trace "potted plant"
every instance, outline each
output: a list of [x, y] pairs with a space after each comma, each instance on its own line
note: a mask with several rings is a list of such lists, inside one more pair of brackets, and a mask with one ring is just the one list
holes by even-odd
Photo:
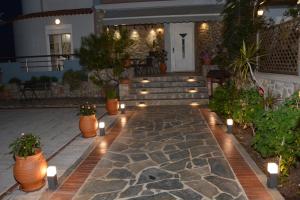
[[[101, 88], [105, 91], [106, 95], [110, 100], [110, 92], [104, 90], [114, 88], [115, 91], [119, 84], [126, 65], [128, 59], [130, 55], [125, 51], [133, 44], [133, 40], [131, 40], [129, 34], [128, 30], [124, 29], [119, 29], [120, 37], [114, 37], [114, 30], [105, 30], [99, 35], [92, 34], [84, 38], [83, 36], [80, 49], [76, 51], [76, 53], [80, 60], [80, 65], [85, 66], [90, 73], [90, 79], [93, 83]], [[116, 94], [113, 99], [117, 98]]]
[[23, 134], [22, 132], [21, 137], [19, 137], [9, 145], [11, 152], [9, 153], [14, 154], [15, 162], [13, 169], [13, 173], [16, 180], [21, 186], [20, 188], [24, 191], [27, 192], [35, 191], [39, 189], [44, 186], [47, 166], [47, 163], [45, 159], [41, 150], [40, 138], [31, 134]]
[[110, 115], [114, 115], [118, 114], [119, 103], [117, 97], [116, 89], [111, 87], [112, 88], [107, 88], [106, 91], [106, 108], [108, 112]]
[[167, 59], [167, 50], [166, 52], [163, 48], [162, 50], [157, 51], [157, 57], [159, 61], [159, 65], [161, 74], [165, 74], [167, 69], [167, 66], [165, 62]]
[[79, 128], [84, 138], [87, 138], [96, 136], [98, 127], [98, 122], [96, 116], [96, 105], [92, 104], [90, 104], [87, 102], [84, 104], [80, 105], [80, 107], [78, 115], [80, 115], [79, 126]]

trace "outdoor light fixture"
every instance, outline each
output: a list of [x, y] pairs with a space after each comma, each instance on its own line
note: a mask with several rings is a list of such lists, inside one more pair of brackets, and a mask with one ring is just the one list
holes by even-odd
[[125, 107], [126, 107], [124, 103], [120, 104], [120, 106], [121, 114], [125, 114]]
[[196, 81], [193, 77], [189, 77], [187, 81], [190, 82], [195, 82]]
[[155, 30], [159, 33], [163, 33], [164, 32], [163, 28], [157, 28], [157, 30]]
[[226, 124], [227, 122], [227, 133], [232, 133], [233, 129], [233, 119], [227, 119]]
[[199, 103], [195, 102], [190, 103], [191, 106], [199, 106]]
[[275, 163], [268, 163], [267, 168], [268, 174], [269, 172], [267, 180], [267, 186], [270, 188], [275, 188], [277, 187], [278, 179], [278, 174], [279, 170], [278, 169], [278, 165]]
[[145, 90], [141, 90], [140, 93], [144, 95], [150, 93], [148, 91], [144, 89]]
[[99, 122], [100, 136], [105, 136], [105, 122]]
[[264, 14], [264, 10], [263, 9], [259, 9], [257, 12], [257, 13], [258, 16], [262, 16]]
[[194, 88], [190, 88], [192, 89], [189, 89], [189, 93], [196, 93], [198, 91]]
[[56, 166], [48, 166], [47, 171], [47, 176], [48, 186], [49, 190], [56, 190], [58, 186], [57, 173], [57, 171]]
[[138, 106], [141, 107], [146, 107], [147, 106], [145, 102], [140, 102]]
[[144, 79], [140, 82], [144, 83], [148, 83], [151, 82], [147, 79]]
[[60, 19], [56, 18], [58, 19], [55, 19], [55, 24], [58, 25], [61, 23]]

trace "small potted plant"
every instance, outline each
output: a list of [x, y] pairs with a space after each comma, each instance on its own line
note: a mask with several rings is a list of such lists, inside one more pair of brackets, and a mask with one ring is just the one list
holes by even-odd
[[80, 105], [80, 109], [78, 115], [80, 115], [79, 126], [79, 128], [84, 138], [87, 138], [96, 136], [98, 127], [98, 122], [96, 116], [96, 105], [92, 104], [90, 104], [87, 102], [84, 104]]
[[108, 112], [110, 115], [114, 115], [118, 114], [118, 110], [119, 104], [117, 97], [116, 89], [113, 87], [108, 87], [106, 90], [106, 99], [107, 97], [106, 104], [106, 108]]
[[167, 69], [167, 66], [165, 62], [167, 59], [167, 50], [166, 52], [163, 48], [162, 50], [158, 50], [156, 53], [157, 58], [158, 58], [160, 70], [161, 74], [165, 74]]
[[36, 191], [44, 186], [47, 167], [47, 163], [45, 159], [41, 150], [40, 138], [31, 134], [26, 134], [22, 133], [20, 138], [19, 137], [9, 145], [11, 151], [10, 153], [14, 155], [15, 161], [13, 169], [13, 173], [16, 180], [20, 185], [22, 190], [26, 192]]

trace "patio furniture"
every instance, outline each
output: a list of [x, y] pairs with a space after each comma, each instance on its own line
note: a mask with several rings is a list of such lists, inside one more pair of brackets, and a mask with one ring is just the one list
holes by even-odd
[[138, 63], [134, 65], [135, 73], [136, 76], [152, 75], [159, 74], [160, 72], [158, 62], [156, 58], [152, 56], [146, 56], [148, 57], [144, 60], [139, 60], [139, 62]]
[[43, 91], [45, 92], [45, 97], [47, 96], [50, 91], [51, 94], [51, 82], [31, 81], [26, 81], [23, 83], [19, 84], [19, 90], [21, 94], [21, 99], [23, 96], [25, 100], [29, 99], [29, 97], [25, 94], [29, 92], [31, 94], [31, 98], [39, 99], [39, 97], [36, 92]]
[[210, 70], [207, 74], [207, 81], [209, 92], [209, 96], [212, 97], [213, 93], [213, 83], [217, 83], [221, 85], [227, 81], [230, 77], [230, 73], [228, 71], [224, 70]]

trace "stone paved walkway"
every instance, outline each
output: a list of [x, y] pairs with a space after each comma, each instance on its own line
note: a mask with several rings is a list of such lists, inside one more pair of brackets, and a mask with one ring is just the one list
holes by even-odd
[[212, 135], [198, 109], [187, 106], [167, 106], [163, 107], [151, 107], [142, 109], [135, 114], [124, 129], [120, 136], [115, 140], [102, 160], [98, 163], [93, 172], [77, 194], [73, 199], [101, 199], [110, 200], [114, 199], [159, 200], [188, 199], [186, 200], [213, 199], [247, 199], [240, 185], [227, 162], [215, 139]]

